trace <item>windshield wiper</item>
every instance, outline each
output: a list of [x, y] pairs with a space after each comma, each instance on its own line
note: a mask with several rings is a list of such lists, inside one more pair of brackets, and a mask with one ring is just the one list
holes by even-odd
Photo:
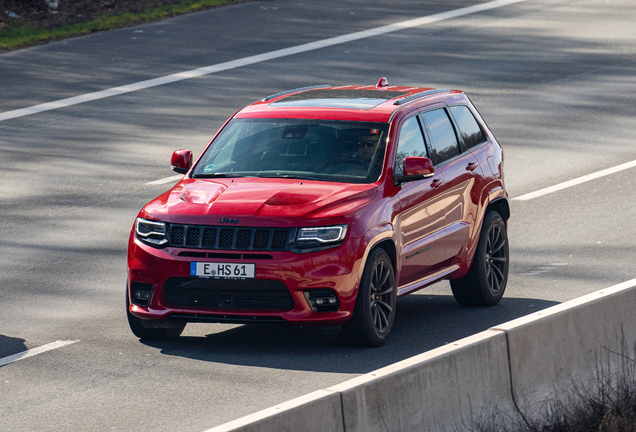
[[278, 174], [273, 173], [269, 174], [258, 174], [257, 177], [266, 178], [279, 178], [292, 179], [309, 180], [322, 181], [329, 180], [324, 177], [315, 177], [306, 175], [294, 174]]
[[266, 178], [288, 178], [293, 179], [302, 178], [300, 177], [295, 175], [285, 174], [277, 174], [271, 173], [273, 174], [260, 174], [256, 175], [259, 177]]
[[201, 173], [199, 174], [195, 174], [191, 177], [194, 178], [217, 178], [236, 177], [244, 177], [241, 175], [229, 173]]

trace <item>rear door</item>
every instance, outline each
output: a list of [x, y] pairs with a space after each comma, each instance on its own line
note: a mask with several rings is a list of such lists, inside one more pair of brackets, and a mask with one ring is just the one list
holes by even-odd
[[469, 241], [476, 228], [477, 212], [484, 179], [482, 170], [476, 157], [463, 144], [463, 140], [458, 139], [457, 129], [446, 108], [440, 108], [421, 113], [428, 139], [429, 149], [436, 169], [442, 172], [446, 187], [445, 192], [445, 220], [447, 261], [443, 263], [448, 265], [465, 260], [466, 254], [470, 245]]

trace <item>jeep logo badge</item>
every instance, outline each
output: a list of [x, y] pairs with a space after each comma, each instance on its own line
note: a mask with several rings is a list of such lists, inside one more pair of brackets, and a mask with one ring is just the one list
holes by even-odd
[[239, 223], [239, 219], [236, 219], [223, 217], [218, 221], [221, 223], [229, 224], [233, 224], [235, 225]]

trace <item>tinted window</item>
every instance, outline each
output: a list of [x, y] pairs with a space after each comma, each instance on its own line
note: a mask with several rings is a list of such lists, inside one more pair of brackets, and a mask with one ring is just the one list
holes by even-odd
[[485, 140], [485, 136], [470, 110], [465, 106], [456, 106], [450, 108], [451, 111], [456, 121], [463, 140], [467, 148], [473, 147], [481, 143]]
[[430, 148], [432, 152], [432, 161], [437, 165], [459, 154], [459, 148], [454, 129], [446, 112], [443, 108], [437, 110], [429, 111], [423, 114], [430, 136], [432, 142]]
[[409, 156], [427, 157], [426, 149], [419, 123], [415, 116], [406, 120], [403, 124], [400, 131], [394, 169], [394, 174], [399, 175], [403, 174], [403, 159]]

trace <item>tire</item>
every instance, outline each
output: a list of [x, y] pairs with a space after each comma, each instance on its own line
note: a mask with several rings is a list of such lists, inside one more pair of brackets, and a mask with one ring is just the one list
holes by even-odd
[[506, 288], [509, 265], [509, 248], [505, 222], [497, 212], [491, 211], [485, 216], [477, 247], [469, 273], [462, 278], [450, 281], [453, 294], [456, 301], [462, 305], [475, 306], [489, 306], [496, 305], [501, 299]]
[[186, 323], [169, 323], [147, 320], [143, 320], [133, 315], [130, 311], [130, 303], [127, 291], [126, 302], [126, 309], [129, 326], [134, 335], [141, 339], [169, 340], [178, 338], [184, 330]]
[[351, 345], [362, 346], [380, 346], [385, 343], [393, 327], [396, 307], [397, 294], [394, 270], [390, 258], [382, 248], [376, 248], [370, 254], [367, 260], [360, 284], [352, 317], [342, 328], [340, 336], [343, 341]]

